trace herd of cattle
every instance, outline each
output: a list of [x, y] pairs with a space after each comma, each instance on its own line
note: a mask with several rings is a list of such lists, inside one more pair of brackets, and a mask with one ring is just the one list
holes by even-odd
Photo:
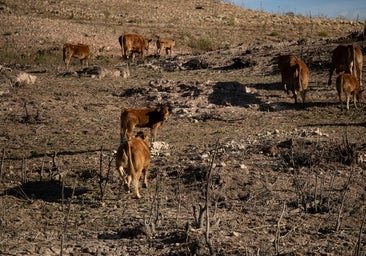
[[[156, 141], [157, 131], [169, 117], [170, 112], [168, 106], [138, 109], [122, 109], [120, 120], [120, 144], [116, 156], [116, 167], [125, 183], [127, 191], [130, 191], [131, 180], [133, 183], [136, 197], [140, 199], [139, 186], [139, 181], [141, 176], [143, 176], [144, 186], [147, 187], [147, 178], [151, 159], [150, 152], [149, 136], [144, 132], [139, 132], [134, 136], [132, 136], [135, 127], [147, 127], [151, 129], [152, 141]], [[343, 94], [346, 98], [346, 106], [349, 111], [349, 102], [352, 95], [355, 108], [357, 108], [357, 102], [361, 102], [363, 97], [362, 78], [363, 55], [360, 47], [352, 44], [338, 45], [332, 53], [332, 59], [328, 83], [330, 86], [334, 69], [338, 75], [336, 82], [336, 86], [342, 111], [343, 109]], [[281, 73], [281, 79], [283, 88], [287, 93], [292, 92], [294, 99], [296, 105], [298, 101], [297, 98], [298, 92], [304, 104], [310, 77], [309, 69], [302, 59], [295, 55], [289, 54], [287, 55], [279, 55], [277, 59], [279, 68]], [[122, 52], [122, 57], [130, 61], [135, 61], [135, 54], [139, 54], [142, 58], [148, 53], [149, 45], [152, 40], [147, 40], [139, 34], [123, 34], [118, 39]], [[78, 58], [83, 66], [88, 66], [88, 61], [90, 57], [90, 50], [88, 45], [82, 44], [65, 44], [63, 47], [63, 59], [67, 69], [72, 57]], [[164, 49], [167, 55], [171, 55], [176, 42], [172, 39], [166, 39], [158, 37], [156, 41], [157, 55]]]

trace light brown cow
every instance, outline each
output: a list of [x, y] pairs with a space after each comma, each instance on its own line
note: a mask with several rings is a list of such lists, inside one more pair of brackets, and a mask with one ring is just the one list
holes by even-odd
[[[148, 187], [148, 181], [147, 181], [149, 170], [151, 158], [149, 147], [149, 140], [148, 135], [142, 132], [138, 132], [131, 140], [125, 141], [120, 145], [117, 151], [116, 158], [116, 167], [121, 177], [125, 183], [125, 187], [128, 192], [130, 192], [131, 182], [132, 180], [134, 186], [135, 194], [137, 198], [141, 198], [139, 191], [139, 181], [142, 174], [143, 178], [143, 187]], [[127, 166], [125, 171], [123, 166]]]
[[363, 91], [364, 91], [360, 86], [356, 78], [351, 74], [342, 74], [337, 77], [336, 82], [336, 86], [338, 93], [340, 103], [341, 107], [341, 110], [343, 110], [342, 95], [345, 94], [346, 98], [346, 106], [348, 111], [349, 109], [349, 103], [351, 95], [352, 93], [353, 95], [353, 99], [355, 107], [356, 109], [357, 107], [356, 101], [361, 102], [363, 99]]
[[302, 98], [302, 103], [305, 103], [305, 99], [309, 81], [310, 72], [306, 64], [298, 57], [294, 55], [280, 55], [278, 58], [278, 64], [281, 74], [281, 81], [285, 91], [288, 93], [292, 90], [295, 103], [297, 105], [297, 95], [299, 91]]
[[159, 36], [156, 42], [157, 51], [157, 55], [160, 55], [161, 50], [164, 50], [165, 48], [166, 55], [172, 55], [173, 48], [175, 47], [175, 40], [173, 39], [161, 38]]
[[69, 44], [67, 43], [63, 45], [63, 60], [66, 66], [66, 68], [68, 68], [70, 61], [72, 57], [80, 59], [80, 62], [83, 67], [85, 63], [85, 65], [88, 66], [88, 61], [90, 57], [90, 50], [88, 45], [84, 44]]
[[338, 75], [341, 72], [352, 74], [356, 77], [359, 83], [360, 87], [362, 87], [362, 73], [363, 57], [361, 49], [358, 45], [347, 44], [345, 45], [339, 45], [333, 50], [331, 66], [329, 76], [328, 85], [332, 84], [331, 83], [331, 79], [334, 71], [334, 69]]
[[149, 44], [152, 40], [151, 39], [147, 40], [140, 35], [136, 34], [122, 34], [118, 39], [122, 52], [122, 57], [129, 60], [131, 58], [133, 62], [135, 58], [135, 53], [141, 54], [142, 59], [148, 52], [149, 48]]
[[130, 109], [124, 108], [121, 113], [121, 117], [120, 121], [121, 121], [120, 131], [121, 141], [123, 141], [127, 133], [127, 141], [131, 138], [132, 133], [135, 126], [142, 128], [147, 127], [151, 129], [152, 140], [154, 141], [156, 140], [157, 132], [158, 128], [162, 126], [164, 122], [168, 119], [170, 113], [168, 106], [163, 106], [159, 107], [152, 108], [134, 109]]

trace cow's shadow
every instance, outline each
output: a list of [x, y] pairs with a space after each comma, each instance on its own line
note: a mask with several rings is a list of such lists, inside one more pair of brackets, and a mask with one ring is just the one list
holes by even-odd
[[235, 106], [248, 107], [253, 104], [261, 104], [262, 102], [258, 96], [260, 96], [256, 93], [248, 93], [249, 86], [245, 86], [245, 85], [235, 81], [228, 82], [220, 82], [216, 83], [213, 87], [213, 91], [208, 97], [208, 102], [216, 105], [231, 106]]
[[45, 181], [32, 181], [26, 182], [20, 185], [9, 188], [1, 193], [3, 196], [8, 195], [27, 200], [40, 199], [49, 202], [59, 202], [63, 199], [69, 199], [73, 194], [77, 196], [88, 192], [88, 189], [84, 187], [76, 187], [74, 192], [72, 188], [67, 186], [63, 186], [61, 181], [55, 180], [49, 180]]

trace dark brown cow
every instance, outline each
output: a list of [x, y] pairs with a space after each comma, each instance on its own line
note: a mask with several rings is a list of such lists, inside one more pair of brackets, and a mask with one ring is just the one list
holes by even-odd
[[135, 53], [141, 54], [142, 58], [143, 57], [148, 53], [150, 40], [145, 40], [141, 35], [135, 34], [123, 34], [118, 38], [121, 48], [122, 52], [122, 56], [125, 60], [131, 58], [133, 62], [135, 58]]
[[175, 40], [173, 39], [162, 38], [158, 37], [157, 42], [156, 40], [157, 54], [160, 55], [161, 50], [164, 50], [165, 48], [166, 55], [172, 55], [172, 52], [175, 45]]
[[362, 73], [363, 57], [361, 49], [358, 45], [346, 44], [344, 45], [339, 45], [333, 50], [331, 66], [329, 76], [328, 85], [332, 84], [331, 83], [331, 79], [334, 71], [334, 69], [338, 75], [341, 72], [352, 74], [356, 77], [359, 83], [360, 87], [362, 87]]
[[280, 55], [278, 58], [278, 65], [281, 72], [281, 80], [283, 87], [286, 92], [292, 91], [295, 102], [297, 105], [297, 93], [300, 92], [302, 98], [302, 102], [305, 103], [306, 92], [308, 87], [310, 72], [308, 68], [304, 62], [298, 57], [294, 55]]
[[69, 44], [67, 43], [63, 45], [63, 60], [66, 66], [66, 68], [68, 68], [70, 61], [72, 57], [80, 59], [80, 62], [83, 67], [85, 63], [85, 65], [88, 66], [88, 61], [90, 57], [90, 50], [88, 45], [84, 44]]
[[168, 119], [169, 115], [169, 109], [166, 105], [161, 107], [150, 108], [136, 109], [130, 109], [124, 108], [121, 113], [121, 117], [120, 121], [121, 121], [120, 131], [121, 141], [123, 141], [127, 133], [127, 141], [131, 138], [132, 133], [135, 126], [143, 128], [143, 127], [147, 127], [151, 129], [152, 140], [155, 142], [158, 128], [162, 126], [164, 122]]
[[[139, 181], [142, 174], [143, 178], [143, 186], [147, 188], [148, 184], [147, 178], [148, 176], [151, 158], [149, 147], [149, 139], [147, 135], [143, 132], [139, 132], [136, 136], [127, 141], [124, 141], [119, 147], [117, 151], [116, 158], [116, 167], [121, 177], [125, 183], [126, 189], [129, 193], [130, 191], [131, 181], [133, 181], [134, 190], [137, 198], [141, 198], [139, 191]], [[127, 166], [125, 171], [123, 166]]]
[[346, 107], [348, 111], [349, 109], [349, 103], [351, 95], [352, 93], [353, 95], [353, 99], [355, 107], [356, 109], [357, 107], [356, 101], [361, 102], [363, 99], [363, 92], [364, 90], [360, 88], [360, 86], [357, 80], [354, 75], [350, 74], [342, 74], [337, 77], [336, 82], [336, 86], [338, 94], [341, 107], [341, 110], [343, 110], [342, 95], [345, 94], [346, 98]]

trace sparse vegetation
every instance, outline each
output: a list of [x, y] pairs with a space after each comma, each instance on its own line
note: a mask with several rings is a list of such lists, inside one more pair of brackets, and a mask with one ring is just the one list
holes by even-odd
[[329, 33], [326, 31], [320, 31], [319, 34], [319, 36], [324, 37], [328, 37]]
[[210, 39], [204, 38], [200, 38], [196, 40], [192, 40], [188, 45], [191, 49], [192, 47], [193, 52], [206, 52], [212, 50], [215, 46], [214, 47], [214, 42]]
[[[203, 0], [199, 2], [172, 0], [168, 6], [165, 0], [147, 1], [88, 1], [87, 9], [84, 1], [1, 1], [3, 45], [0, 49], [0, 162], [0, 255], [198, 255], [342, 255], [347, 254], [364, 255], [366, 251], [364, 240], [366, 147], [365, 140], [365, 104], [346, 113], [340, 111], [334, 85], [326, 85], [330, 53], [338, 43], [362, 44], [358, 37], [349, 36], [347, 31], [364, 30], [364, 23], [286, 15], [271, 14], [243, 9], [220, 1]], [[151, 145], [152, 159], [148, 187], [140, 190], [142, 198], [137, 200], [123, 190], [119, 175], [115, 170], [113, 155], [119, 144], [120, 111], [122, 107], [142, 107], [166, 104], [173, 110], [171, 116], [159, 130], [158, 141]], [[283, 92], [274, 56], [289, 53], [300, 54], [311, 69], [309, 98], [304, 106], [294, 106], [292, 97]], [[155, 44], [151, 46], [148, 56], [128, 65], [122, 58], [117, 36], [126, 32], [140, 33], [148, 38], [158, 35], [175, 38], [177, 43], [172, 56], [155, 56]], [[66, 42], [90, 44], [93, 56], [89, 68], [82, 68], [77, 60], [72, 60], [69, 71], [63, 66], [61, 46]], [[17, 81], [18, 75], [25, 73], [37, 77], [33, 84]]]

